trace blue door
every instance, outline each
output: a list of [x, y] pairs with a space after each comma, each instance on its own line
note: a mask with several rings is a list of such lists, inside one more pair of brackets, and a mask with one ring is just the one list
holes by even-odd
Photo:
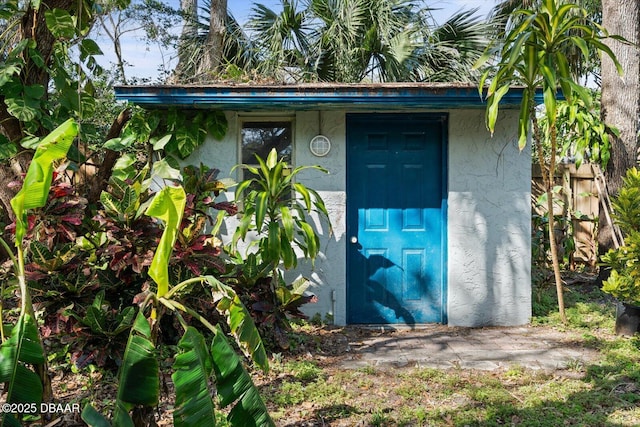
[[347, 118], [347, 240], [347, 322], [353, 324], [389, 324], [446, 323], [445, 303], [446, 205], [446, 136], [447, 115], [443, 114], [349, 114]]

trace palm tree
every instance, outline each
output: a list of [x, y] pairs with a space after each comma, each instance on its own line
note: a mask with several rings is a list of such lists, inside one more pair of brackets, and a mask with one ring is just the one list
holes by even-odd
[[[288, 73], [298, 74], [303, 73], [308, 69], [308, 60], [311, 51], [310, 40], [311, 29], [306, 10], [300, 10], [298, 0], [281, 0], [282, 11], [277, 13], [262, 4], [257, 4], [252, 8], [248, 28], [255, 42], [254, 47], [254, 54], [259, 60], [258, 71], [265, 75], [279, 75], [280, 80], [285, 79]], [[294, 81], [300, 78], [293, 77]]]
[[[479, 86], [481, 91], [485, 90], [484, 83], [491, 79], [487, 92], [487, 125], [492, 133], [496, 123], [500, 100], [514, 84], [524, 87], [519, 123], [519, 142], [521, 149], [526, 144], [529, 131], [529, 123], [532, 123], [533, 141], [539, 148], [546, 136], [549, 140], [552, 154], [557, 152], [557, 104], [558, 90], [569, 102], [576, 97], [589, 106], [592, 100], [590, 92], [576, 83], [571, 71], [566, 52], [576, 47], [588, 62], [591, 51], [596, 50], [609, 56], [620, 74], [621, 68], [612, 50], [602, 41], [609, 37], [619, 39], [615, 36], [610, 36], [602, 26], [588, 19], [586, 10], [574, 4], [560, 4], [555, 0], [541, 0], [536, 10], [520, 9], [514, 12], [520, 18], [513, 21], [519, 23], [506, 30], [504, 38], [490, 47], [479, 63], [484, 63], [495, 57], [497, 62], [486, 70]], [[547, 163], [543, 157], [543, 150], [538, 149], [539, 161], [542, 171], [549, 215], [549, 238], [560, 313], [562, 320], [566, 322], [562, 283], [555, 237], [555, 228], [553, 210], [553, 190], [556, 156], [550, 155]], [[537, 119], [534, 99], [537, 88], [542, 88], [547, 119], [545, 127]]]
[[474, 10], [458, 12], [440, 26], [436, 23], [428, 7], [418, 8], [413, 0], [281, 0], [282, 10], [278, 13], [259, 3], [253, 6], [246, 32], [231, 15], [227, 16], [222, 63], [216, 75], [200, 65], [210, 29], [210, 3], [206, 1], [195, 21], [192, 13], [184, 13], [189, 22], [182, 36], [179, 52], [180, 62], [173, 81], [188, 82], [219, 78], [233, 77], [227, 69], [244, 70], [245, 75], [276, 81], [329, 81], [350, 82], [373, 81], [474, 81], [478, 79], [471, 67], [486, 47], [487, 24], [480, 22]]
[[[427, 16], [426, 24], [420, 26], [422, 30], [422, 41], [419, 45], [418, 52], [419, 59], [413, 72], [415, 77], [411, 80], [438, 82], [454, 81], [459, 82], [475, 82], [478, 78], [477, 72], [473, 68], [488, 44], [487, 35], [489, 25], [481, 20], [475, 15], [476, 9], [458, 12], [452, 16], [442, 25], [438, 25], [429, 18], [430, 14], [428, 10], [422, 14]], [[428, 25], [429, 20], [432, 24]]]
[[[228, 11], [224, 2], [216, 2], [216, 18], [212, 18], [212, 5], [211, 0], [205, 0], [200, 8], [195, 0], [181, 0], [183, 28], [178, 47], [178, 54], [179, 62], [170, 81], [182, 83], [206, 82], [217, 78], [225, 73], [227, 66], [233, 65], [241, 69], [251, 69], [256, 67], [257, 59], [254, 55], [256, 50], [252, 45], [252, 41], [243, 30], [241, 26], [232, 14]], [[212, 21], [217, 29], [220, 24], [218, 17], [224, 10], [226, 17], [224, 24], [225, 30], [222, 34], [222, 40], [210, 37]], [[221, 51], [216, 54], [212, 50]]]
[[472, 65], [486, 46], [486, 26], [476, 18], [473, 11], [459, 12], [440, 27], [435, 23], [428, 7], [417, 8], [413, 0], [392, 0], [383, 2], [375, 0], [305, 0], [301, 3], [295, 0], [282, 0], [283, 10], [279, 15], [261, 4], [254, 7], [249, 28], [256, 39], [261, 41], [258, 55], [262, 57], [261, 71], [273, 76], [284, 70], [288, 79], [350, 82], [371, 81], [464, 81], [470, 79]]

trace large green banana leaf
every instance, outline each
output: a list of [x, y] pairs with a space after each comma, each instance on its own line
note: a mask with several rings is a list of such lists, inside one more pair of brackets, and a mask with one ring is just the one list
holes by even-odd
[[90, 427], [112, 427], [108, 420], [91, 405], [87, 404], [83, 409], [81, 415], [81, 419]]
[[243, 366], [240, 358], [229, 344], [225, 335], [218, 325], [211, 347], [211, 352], [216, 380], [216, 384], [221, 406], [226, 407], [235, 402], [227, 418], [232, 425], [245, 427], [260, 426], [275, 426], [259, 393], [250, 376]]
[[165, 228], [153, 258], [149, 271], [149, 276], [151, 276], [158, 286], [157, 297], [162, 297], [168, 292], [169, 286], [169, 279], [168, 268], [169, 262], [186, 203], [186, 195], [183, 187], [171, 187], [169, 186], [164, 188], [156, 194], [146, 211], [146, 215], [162, 220], [165, 224]]
[[78, 131], [78, 125], [70, 118], [40, 141], [24, 180], [22, 188], [11, 201], [11, 205], [16, 217], [16, 246], [20, 246], [27, 228], [26, 211], [29, 209], [43, 207], [47, 201], [53, 174], [54, 162], [65, 157]]
[[[33, 318], [28, 313], [20, 316], [12, 332], [11, 337], [0, 345], [0, 383], [9, 383], [6, 399], [6, 403], [35, 403], [39, 409], [43, 392], [43, 387], [39, 376], [27, 366], [30, 365], [41, 365], [45, 363], [44, 352], [40, 343], [37, 327]], [[1, 425], [6, 426], [21, 425], [11, 413], [3, 413]]]
[[159, 395], [159, 365], [156, 356], [155, 347], [151, 339], [151, 327], [141, 310], [134, 322], [125, 351], [119, 376], [119, 383], [117, 399], [113, 419], [114, 425], [120, 427], [134, 426], [129, 413], [136, 405], [153, 406], [158, 403]]
[[196, 328], [189, 326], [178, 344], [180, 352], [176, 357], [173, 366], [174, 372], [172, 376], [175, 388], [175, 409], [173, 413], [174, 426], [178, 427], [205, 426], [215, 426], [215, 406], [209, 384], [209, 380], [212, 370], [212, 360], [203, 335]]
[[254, 363], [264, 371], [268, 371], [269, 367], [268, 363], [268, 359], [265, 348], [256, 326], [250, 314], [238, 296], [232, 288], [222, 283], [213, 276], [205, 276], [204, 279], [211, 286], [214, 298], [217, 302], [217, 309], [227, 316], [227, 322], [230, 326], [231, 332], [246, 356], [252, 359]]
[[[151, 327], [141, 310], [137, 315], [130, 333], [119, 374], [118, 391], [112, 422], [115, 427], [134, 427], [134, 423], [129, 412], [136, 406], [156, 406], [159, 398], [159, 366], [156, 356], [155, 347], [151, 339]], [[83, 409], [81, 417], [90, 427], [107, 427], [111, 425], [107, 419], [88, 403]]]

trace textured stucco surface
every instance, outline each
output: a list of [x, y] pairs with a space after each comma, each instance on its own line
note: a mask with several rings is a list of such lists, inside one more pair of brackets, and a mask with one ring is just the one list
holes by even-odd
[[[517, 111], [502, 112], [494, 138], [484, 128], [484, 110], [453, 110], [449, 112], [448, 179], [447, 274], [448, 278], [446, 308], [449, 324], [469, 326], [526, 324], [530, 318], [530, 156], [528, 151], [519, 152], [517, 145]], [[305, 306], [306, 314], [331, 314], [336, 324], [346, 324], [346, 243], [348, 239], [346, 227], [346, 142], [345, 111], [301, 111], [285, 115], [274, 113], [272, 117], [292, 117], [294, 121], [294, 152], [293, 161], [295, 165], [319, 165], [328, 170], [327, 174], [308, 169], [299, 176], [299, 181], [318, 191], [323, 198], [329, 211], [332, 228], [330, 233], [326, 224], [316, 219], [316, 226], [322, 238], [322, 252], [313, 267], [308, 262], [300, 261], [298, 271], [286, 273], [289, 279], [301, 274], [312, 280], [311, 291], [318, 296], [318, 303]], [[227, 112], [229, 130], [223, 141], [210, 140], [189, 159], [192, 164], [202, 163], [221, 169], [220, 177], [235, 176], [231, 169], [238, 161], [238, 129], [242, 120], [269, 117], [266, 113], [258, 114]], [[311, 138], [320, 132], [331, 139], [332, 149], [326, 157], [314, 157], [307, 146]], [[225, 231], [227, 240], [233, 234], [234, 222], [229, 220]], [[226, 195], [232, 200], [233, 192]]]
[[[209, 140], [189, 158], [189, 162], [195, 164], [202, 162], [210, 167], [215, 167], [221, 170], [220, 177], [238, 178], [236, 171], [231, 171], [234, 165], [240, 162], [239, 149], [239, 130], [243, 120], [284, 119], [292, 119], [294, 124], [294, 147], [293, 160], [294, 166], [311, 165], [320, 165], [329, 172], [324, 173], [311, 169], [305, 170], [298, 175], [298, 181], [317, 191], [324, 200], [330, 216], [331, 231], [326, 222], [314, 217], [315, 228], [321, 237], [322, 252], [313, 266], [307, 260], [299, 259], [297, 271], [285, 272], [285, 278], [291, 281], [301, 275], [311, 280], [311, 285], [308, 290], [318, 296], [318, 303], [303, 306], [304, 311], [311, 316], [319, 312], [324, 317], [329, 313], [336, 324], [346, 324], [346, 263], [345, 258], [346, 208], [346, 182], [345, 111], [324, 112], [320, 114], [316, 111], [294, 113], [257, 113], [226, 112], [229, 128], [227, 133], [222, 141]], [[331, 151], [327, 156], [319, 158], [314, 156], [309, 149], [309, 141], [320, 132], [331, 139]], [[232, 237], [236, 222], [231, 217], [222, 229], [224, 242], [228, 242]], [[233, 191], [225, 195], [228, 200], [233, 200]], [[247, 236], [247, 244], [251, 240], [251, 236]]]
[[531, 164], [529, 147], [520, 152], [517, 146], [517, 111], [503, 111], [493, 137], [486, 131], [481, 111], [454, 110], [450, 113], [449, 134], [448, 266], [448, 321], [451, 326], [517, 325], [529, 323], [531, 313], [530, 262], [530, 200]]

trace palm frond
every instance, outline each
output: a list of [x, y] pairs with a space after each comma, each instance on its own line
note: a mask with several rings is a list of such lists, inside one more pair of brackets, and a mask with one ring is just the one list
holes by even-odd
[[[280, 0], [280, 9], [274, 10], [258, 2], [251, 9], [246, 31], [232, 19], [228, 19], [225, 57], [229, 64], [266, 76], [271, 80], [294, 82], [301, 81], [338, 81], [342, 82], [379, 81], [473, 81], [476, 77], [471, 70], [474, 63], [486, 46], [485, 36], [489, 29], [475, 15], [475, 10], [458, 12], [442, 25], [436, 25], [429, 7], [418, 8], [414, 0]], [[198, 46], [202, 44], [204, 28], [198, 31], [198, 36], [184, 44], [190, 47], [189, 61], [197, 61], [201, 55]]]

